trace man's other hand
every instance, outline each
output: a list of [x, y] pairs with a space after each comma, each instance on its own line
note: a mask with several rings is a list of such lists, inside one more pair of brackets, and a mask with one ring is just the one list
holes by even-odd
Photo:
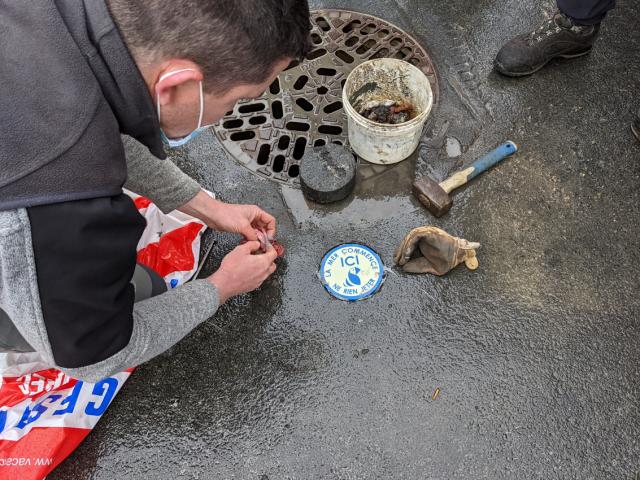
[[266, 253], [261, 253], [261, 244], [257, 241], [250, 241], [237, 247], [224, 258], [219, 269], [207, 279], [218, 289], [220, 305], [224, 303], [231, 297], [253, 291], [260, 287], [265, 280], [274, 273], [277, 267], [275, 263], [277, 256], [276, 251], [270, 244]]
[[246, 205], [228, 204], [220, 203], [211, 224], [209, 226], [216, 230], [240, 234], [250, 241], [258, 240], [255, 230], [264, 230], [270, 240], [275, 239], [276, 229], [276, 221], [274, 217], [255, 205]]
[[274, 217], [255, 205], [247, 205], [227, 204], [210, 197], [205, 191], [200, 191], [192, 200], [178, 210], [201, 219], [212, 229], [220, 231], [240, 234], [250, 241], [258, 240], [255, 230], [264, 230], [270, 239], [275, 239], [276, 231], [276, 221]]

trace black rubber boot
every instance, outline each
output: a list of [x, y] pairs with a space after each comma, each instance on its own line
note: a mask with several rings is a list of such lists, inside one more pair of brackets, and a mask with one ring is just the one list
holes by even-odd
[[495, 60], [494, 65], [496, 70], [505, 75], [515, 77], [530, 75], [538, 71], [554, 58], [575, 58], [589, 53], [598, 34], [600, 25], [581, 26], [574, 24], [570, 18], [559, 12], [550, 19], [546, 21], [538, 28], [532, 32], [515, 37], [502, 47]]
[[634, 134], [636, 138], [640, 141], [640, 110], [639, 110], [633, 122], [631, 127]]

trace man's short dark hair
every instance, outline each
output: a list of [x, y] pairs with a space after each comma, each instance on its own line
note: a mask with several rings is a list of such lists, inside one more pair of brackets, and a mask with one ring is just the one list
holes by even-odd
[[205, 86], [208, 91], [223, 92], [237, 84], [255, 84], [265, 82], [277, 61], [287, 58], [302, 59], [310, 49], [309, 32], [311, 28], [307, 0], [107, 0], [108, 7], [127, 45], [137, 62], [150, 63], [171, 58], [190, 59], [203, 69]]

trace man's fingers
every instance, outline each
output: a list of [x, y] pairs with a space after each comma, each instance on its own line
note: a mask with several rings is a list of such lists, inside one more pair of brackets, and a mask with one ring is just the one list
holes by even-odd
[[271, 215], [267, 213], [260, 209], [257, 219], [257, 223], [259, 223], [261, 227], [263, 227], [267, 234], [270, 239], [274, 239], [276, 232], [276, 219]]
[[258, 240], [258, 237], [256, 232], [254, 228], [250, 225], [242, 229], [241, 234], [242, 235], [249, 241], [254, 241]]
[[270, 265], [269, 271], [269, 275], [273, 274], [276, 270], [277, 269], [277, 265], [274, 263]]
[[261, 250], [261, 245], [259, 241], [248, 241], [248, 242], [238, 247], [243, 249], [249, 253], [253, 253], [257, 251]]
[[264, 258], [271, 263], [272, 263], [277, 259], [278, 255], [276, 249], [269, 243], [267, 248], [267, 252], [263, 253]]
[[275, 239], [276, 233], [276, 223], [275, 218], [271, 217], [271, 220], [266, 224], [265, 229], [269, 238], [271, 240]]
[[278, 254], [277, 251], [270, 242], [267, 242], [267, 250], [266, 252], [262, 251], [260, 253], [260, 257], [264, 259], [266, 261], [270, 263], [273, 263], [278, 258]]

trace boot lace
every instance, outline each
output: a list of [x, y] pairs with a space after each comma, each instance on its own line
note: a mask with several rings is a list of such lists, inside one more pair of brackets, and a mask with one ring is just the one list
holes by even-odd
[[555, 34], [560, 33], [563, 29], [556, 21], [556, 15], [543, 23], [539, 28], [535, 30], [530, 33], [528, 39], [528, 43], [531, 45], [538, 43], [551, 36]]

